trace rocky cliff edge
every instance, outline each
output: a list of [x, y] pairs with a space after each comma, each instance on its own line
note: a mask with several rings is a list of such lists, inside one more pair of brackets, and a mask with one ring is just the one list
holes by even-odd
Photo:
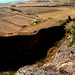
[[37, 65], [31, 66], [27, 65], [29, 66], [25, 66], [19, 69], [15, 75], [75, 75], [75, 44], [74, 44], [70, 47], [66, 46], [69, 44], [69, 41], [67, 41], [63, 43], [57, 51], [55, 55], [54, 55], [52, 60], [47, 64], [43, 64], [45, 65], [41, 67], [35, 66]]

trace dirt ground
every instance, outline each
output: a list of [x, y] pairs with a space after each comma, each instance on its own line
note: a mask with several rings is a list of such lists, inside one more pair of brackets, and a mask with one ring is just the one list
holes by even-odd
[[60, 26], [60, 23], [58, 23], [53, 21], [47, 20], [49, 21], [46, 21], [42, 23], [29, 27], [25, 29], [21, 30], [21, 32], [27, 32], [34, 33], [34, 35], [36, 30], [36, 34], [39, 30], [43, 29], [55, 26]]
[[37, 15], [41, 18], [42, 18], [46, 19], [51, 18], [59, 20], [62, 20], [67, 19], [68, 16], [71, 16], [73, 19], [75, 16], [75, 10], [73, 8], [69, 7], [62, 7], [60, 8], [61, 7], [57, 8], [62, 10], [60, 11], [53, 12], [49, 13]]
[[[34, 34], [35, 30], [37, 32], [41, 29], [50, 27], [54, 26], [58, 25], [57, 26], [61, 25], [57, 22], [54, 21], [58, 20], [62, 20], [67, 19], [68, 16], [71, 16], [73, 19], [75, 16], [75, 7], [69, 6], [62, 6], [62, 3], [53, 2], [55, 3], [48, 2], [40, 3], [33, 2], [35, 3], [21, 3], [17, 4], [19, 3], [10, 4], [6, 4], [0, 5], [0, 35], [1, 33], [1, 32], [16, 33], [22, 33], [22, 32], [26, 34]], [[43, 22], [39, 23], [41, 24], [32, 25], [31, 27], [31, 23], [32, 23], [36, 21], [39, 20]], [[15, 7], [10, 6], [12, 5], [15, 5]], [[53, 19], [55, 20], [50, 20]], [[45, 21], [42, 20], [47, 20]], [[60, 6], [57, 6], [58, 5]]]
[[3, 20], [7, 20], [7, 21], [15, 24], [19, 26], [24, 26], [22, 25], [30, 26], [30, 22], [31, 23], [35, 21], [35, 19], [30, 18], [18, 15], [16, 15], [14, 16], [2, 18]]
[[5, 22], [1, 20], [0, 21], [0, 32], [12, 32], [19, 31], [21, 28], [13, 24], [6, 22]]
[[[57, 22], [49, 19], [50, 18], [57, 20], [61, 20], [68, 19], [66, 18], [70, 15], [73, 19], [75, 16], [75, 7], [70, 6], [54, 7], [49, 7], [50, 6], [54, 6], [58, 4], [54, 3], [51, 3], [47, 2], [49, 3], [30, 3], [16, 4], [15, 2], [16, 7], [11, 7], [12, 4], [6, 4], [0, 5], [0, 36], [6, 36], [21, 35], [30, 35], [35, 34], [41, 29], [43, 29], [55, 26], [59, 26], [61, 24]], [[43, 22], [43, 21], [39, 24], [31, 26], [30, 23], [34, 22], [36, 20], [38, 19], [47, 20]], [[15, 9], [17, 10], [11, 10], [11, 8]], [[23, 27], [23, 25], [27, 26], [28, 27]], [[23, 12], [21, 12], [17, 11], [19, 10]], [[39, 7], [39, 6], [43, 6], [44, 7]], [[0, 74], [2, 75], [1, 72]], [[47, 5], [48, 7], [46, 7]], [[37, 18], [36, 16], [37, 14]], [[12, 33], [14, 34], [11, 34]]]

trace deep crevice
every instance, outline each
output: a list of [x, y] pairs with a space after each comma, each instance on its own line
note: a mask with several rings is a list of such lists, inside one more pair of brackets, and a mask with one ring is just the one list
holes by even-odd
[[23, 66], [32, 64], [36, 62], [37, 60], [41, 60], [40, 59], [45, 57], [48, 49], [53, 46], [56, 41], [59, 41], [63, 36], [64, 38], [65, 32], [65, 31], [63, 27], [64, 26], [54, 26], [56, 27], [51, 27], [49, 28], [40, 30], [37, 34], [33, 35], [29, 35], [21, 36], [17, 35], [19, 36], [4, 37], [0, 37], [0, 71], [8, 71], [9, 69], [14, 70], [16, 70]]

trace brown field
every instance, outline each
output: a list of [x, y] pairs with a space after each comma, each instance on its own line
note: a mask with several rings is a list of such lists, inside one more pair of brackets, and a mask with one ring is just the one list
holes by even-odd
[[17, 25], [20, 26], [27, 25], [25, 26], [30, 26], [30, 23], [34, 22], [36, 20], [31, 18], [20, 16], [21, 15], [16, 15], [14, 16], [2, 18], [3, 20], [7, 20], [7, 21]]
[[53, 12], [44, 14], [37, 15], [41, 18], [42, 18], [46, 19], [51, 18], [59, 20], [62, 20], [67, 19], [68, 16], [71, 16], [73, 19], [75, 16], [75, 10], [70, 7], [71, 8], [61, 7], [62, 11]]
[[5, 11], [8, 9], [4, 8], [0, 8], [0, 18], [11, 16], [14, 14], [12, 14], [8, 11], [9, 12]]
[[59, 10], [55, 8], [45, 7], [17, 7], [16, 9], [20, 10], [26, 13], [35, 14], [33, 15], [45, 13], [58, 11]]
[[36, 33], [41, 29], [44, 29], [50, 27], [56, 26], [60, 26], [60, 23], [58, 23], [53, 21], [47, 20], [49, 21], [46, 21], [42, 23], [32, 26], [22, 30], [21, 32], [26, 32], [27, 33], [28, 32], [36, 34], [34, 32], [36, 31]]
[[30, 3], [25, 3], [16, 5], [16, 7], [19, 7], [23, 6], [21, 7], [26, 6], [44, 6], [51, 5], [49, 6], [54, 5], [57, 3], [55, 2], [56, 3], [46, 2], [39, 2], [41, 3], [37, 2], [30, 2], [32, 3], [28, 2]]
[[[33, 2], [35, 3], [24, 3], [20, 4], [14, 3], [15, 6], [17, 7], [11, 7], [11, 5], [13, 5], [13, 4], [7, 4], [0, 5], [0, 32], [18, 32], [16, 31], [21, 32], [30, 32], [34, 33], [32, 32], [37, 31], [41, 29], [50, 27], [54, 26], [58, 25], [57, 26], [61, 24], [58, 23], [54, 21], [58, 20], [62, 20], [67, 19], [68, 16], [71, 16], [73, 19], [75, 16], [75, 7], [69, 6], [60, 6], [63, 5], [63, 3], [55, 2], [53, 3], [49, 2], [39, 3]], [[41, 20], [42, 22], [42, 23], [35, 25], [31, 26], [30, 24], [36, 20]], [[43, 22], [46, 18], [47, 21]], [[24, 28], [23, 26], [25, 26], [23, 25], [28, 26]], [[57, 6], [58, 4], [59, 6]], [[55, 20], [52, 20], [53, 19]]]
[[[27, 3], [16, 5], [15, 9], [21, 10], [22, 11], [26, 13], [35, 14], [40, 14], [45, 13], [58, 11], [59, 9], [58, 10], [55, 6], [55, 8], [51, 7], [45, 7], [48, 6], [53, 6], [57, 4], [56, 2], [54, 3], [49, 2], [39, 3], [36, 2], [32, 3]], [[59, 3], [58, 2], [58, 4], [59, 4]]]
[[4, 22], [0, 20], [0, 32], [16, 32], [20, 30], [21, 28], [13, 24], [7, 23], [9, 22]]

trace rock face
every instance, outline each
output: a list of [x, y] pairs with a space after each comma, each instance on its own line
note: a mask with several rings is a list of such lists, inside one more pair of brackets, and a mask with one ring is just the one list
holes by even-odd
[[[75, 44], [72, 47], [67, 47], [67, 45], [69, 44], [69, 42], [66, 42], [61, 45], [61, 47], [58, 50], [55, 56], [55, 55], [53, 60], [51, 60], [51, 62], [48, 64], [49, 65], [43, 66], [45, 70], [46, 68], [50, 68], [50, 67], [53, 69], [56, 70], [57, 75], [75, 75]], [[51, 67], [52, 66], [52, 67]]]
[[55, 75], [56, 73], [57, 72], [50, 70], [50, 69], [46, 71], [47, 70], [44, 70], [41, 66], [39, 69], [39, 67], [35, 65], [33, 66], [28, 66], [30, 65], [23, 67], [19, 69], [15, 75], [52, 75], [50, 74]]
[[17, 71], [16, 75], [75, 75], [75, 44], [70, 47], [66, 46], [70, 43], [68, 41], [66, 42], [64, 42], [53, 57], [53, 59], [49, 62], [51, 63], [46, 64], [43, 66], [39, 68], [38, 66], [27, 66], [23, 67]]

